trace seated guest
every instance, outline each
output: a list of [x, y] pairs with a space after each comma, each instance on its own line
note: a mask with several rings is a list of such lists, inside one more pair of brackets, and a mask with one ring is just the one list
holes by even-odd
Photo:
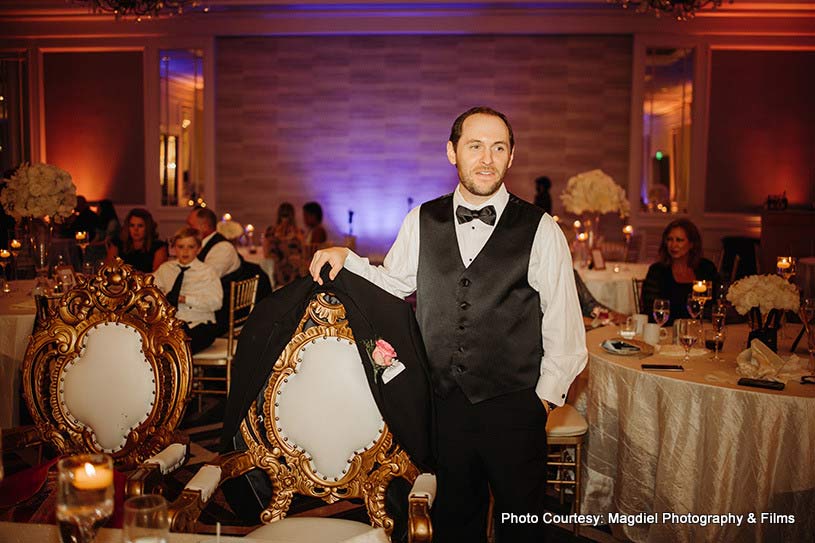
[[327, 234], [325, 229], [322, 225], [323, 216], [323, 212], [319, 203], [315, 202], [308, 202], [303, 207], [303, 218], [306, 229], [303, 242], [307, 245], [317, 245], [327, 242]]
[[97, 235], [96, 240], [108, 240], [113, 238], [118, 235], [121, 227], [113, 202], [109, 199], [104, 199], [99, 202], [98, 209], [98, 221], [96, 227]]
[[186, 219], [188, 226], [199, 231], [203, 239], [201, 240], [202, 246], [198, 259], [206, 263], [215, 270], [220, 278], [238, 270], [241, 266], [241, 259], [234, 245], [216, 231], [218, 219], [212, 209], [199, 207], [192, 210]]
[[285, 202], [279, 205], [276, 224], [267, 228], [264, 240], [264, 254], [274, 262], [275, 287], [283, 287], [304, 274], [303, 243], [303, 235], [297, 225], [294, 208], [292, 204]]
[[213, 268], [196, 258], [201, 250], [200, 232], [192, 228], [186, 227], [178, 231], [173, 240], [173, 245], [178, 261], [164, 262], [155, 273], [155, 284], [166, 296], [169, 302], [178, 308], [176, 317], [184, 321], [186, 330], [191, 340], [191, 350], [194, 355], [213, 343], [217, 335], [215, 311], [221, 307], [223, 299], [223, 292], [220, 279]]
[[698, 229], [689, 219], [678, 219], [669, 223], [663, 232], [659, 252], [659, 260], [650, 266], [642, 288], [643, 311], [649, 314], [649, 319], [653, 322], [652, 308], [654, 300], [658, 298], [670, 300], [670, 323], [677, 318], [690, 318], [687, 308], [687, 299], [695, 280], [709, 280], [714, 282], [714, 293], [718, 279], [716, 267], [711, 261], [702, 257], [702, 240]]
[[134, 208], [127, 215], [119, 237], [115, 237], [107, 245], [107, 260], [110, 264], [117, 256], [136, 269], [145, 273], [150, 273], [158, 269], [160, 265], [168, 260], [168, 251], [166, 243], [158, 239], [157, 224], [147, 210], [140, 208]]
[[90, 207], [85, 197], [78, 194], [74, 215], [68, 220], [67, 231], [70, 237], [74, 237], [77, 232], [82, 231], [86, 232], [88, 237], [88, 241], [93, 241], [96, 237], [96, 229], [99, 219], [97, 215]]

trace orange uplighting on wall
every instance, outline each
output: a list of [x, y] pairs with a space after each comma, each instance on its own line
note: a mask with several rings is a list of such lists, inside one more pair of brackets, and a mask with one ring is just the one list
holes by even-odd
[[117, 203], [143, 203], [145, 199], [143, 83], [142, 53], [138, 51], [119, 51], [115, 52], [48, 52], [43, 55], [45, 118], [45, 160], [69, 172], [77, 188], [77, 192], [92, 201], [108, 198]]

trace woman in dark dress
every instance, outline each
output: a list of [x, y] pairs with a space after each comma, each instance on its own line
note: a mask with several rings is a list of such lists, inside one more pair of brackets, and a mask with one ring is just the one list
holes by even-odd
[[108, 244], [108, 261], [112, 262], [117, 256], [136, 269], [145, 273], [152, 273], [164, 262], [168, 260], [168, 249], [166, 243], [158, 239], [157, 230], [157, 225], [148, 211], [141, 208], [133, 208], [126, 217], [120, 236]]
[[659, 260], [650, 266], [642, 288], [643, 311], [649, 314], [649, 320], [653, 322], [652, 308], [654, 300], [658, 298], [670, 300], [670, 324], [677, 318], [690, 318], [687, 308], [687, 298], [691, 291], [694, 280], [713, 280], [713, 292], [717, 289], [718, 279], [716, 267], [711, 261], [702, 257], [702, 241], [698, 228], [688, 219], [678, 219], [670, 223], [663, 232], [659, 252]]

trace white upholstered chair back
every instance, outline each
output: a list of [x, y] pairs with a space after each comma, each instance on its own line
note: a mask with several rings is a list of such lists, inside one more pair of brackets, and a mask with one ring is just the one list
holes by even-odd
[[30, 340], [23, 365], [24, 396], [41, 439], [50, 443], [61, 455], [85, 452], [108, 452], [121, 469], [133, 468], [177, 440], [174, 432], [180, 421], [190, 393], [191, 358], [182, 323], [174, 317], [176, 311], [153, 284], [153, 278], [136, 271], [119, 260], [115, 264], [103, 267], [97, 275], [85, 278], [63, 296]]

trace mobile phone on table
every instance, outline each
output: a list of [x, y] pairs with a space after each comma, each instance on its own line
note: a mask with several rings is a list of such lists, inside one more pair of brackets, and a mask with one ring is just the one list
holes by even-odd
[[680, 365], [668, 364], [641, 364], [641, 370], [658, 371], [673, 371], [680, 372], [684, 371], [684, 367]]
[[740, 378], [737, 385], [746, 386], [776, 390], [782, 390], [785, 388], [785, 384], [780, 382], [775, 381], [765, 380], [746, 378]]

